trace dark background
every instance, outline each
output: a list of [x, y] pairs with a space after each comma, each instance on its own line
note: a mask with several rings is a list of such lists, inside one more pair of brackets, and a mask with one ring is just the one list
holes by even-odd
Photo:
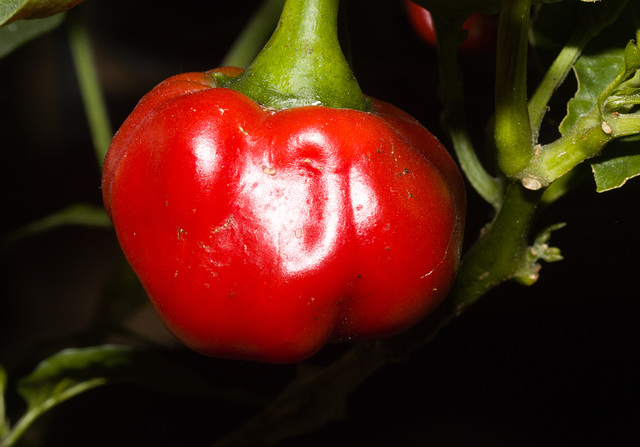
[[[598, 195], [591, 180], [548, 210], [541, 218], [540, 226], [562, 221], [568, 226], [552, 235], [552, 244], [561, 248], [566, 261], [544, 265], [539, 282], [530, 288], [508, 283], [493, 291], [409, 360], [385, 367], [353, 394], [344, 420], [287, 445], [563, 446], [584, 444], [625, 445], [637, 440], [640, 396], [636, 363], [640, 313], [638, 298], [639, 204], [640, 181], [632, 180], [623, 189]], [[101, 204], [99, 171], [93, 152], [63, 26], [0, 60], [1, 228], [4, 234], [75, 202]], [[160, 2], [152, 1], [116, 2], [90, 0], [75, 10], [88, 21], [113, 126], [117, 128], [143, 94], [168, 76], [185, 71], [201, 71], [216, 67], [258, 2]], [[0, 255], [2, 273], [0, 307], [0, 359], [13, 377], [28, 371], [49, 343], [87, 328], [119, 252], [115, 236], [109, 231], [74, 227], [54, 230], [2, 248]], [[43, 446], [206, 445], [242, 422], [252, 412], [235, 403], [168, 396], [132, 386], [117, 385], [91, 391], [60, 406], [32, 431], [31, 437], [46, 436]], [[364, 91], [407, 110], [447, 143], [440, 128], [435, 51], [421, 43], [409, 27], [400, 2], [351, 0], [349, 11], [353, 69]], [[178, 347], [146, 306], [126, 323], [162, 343], [183, 361], [213, 376], [261, 390], [267, 397], [277, 392], [295, 372], [295, 368], [209, 360]], [[491, 110], [492, 55], [464, 56], [471, 125], [478, 140]], [[489, 209], [470, 191], [468, 238], [472, 241], [489, 217]], [[329, 358], [342, 348], [329, 347], [319, 358]]]

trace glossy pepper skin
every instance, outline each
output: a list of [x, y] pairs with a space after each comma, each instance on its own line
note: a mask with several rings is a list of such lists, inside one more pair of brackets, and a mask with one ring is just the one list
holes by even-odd
[[[103, 172], [103, 198], [124, 253], [140, 279], [163, 322], [178, 339], [194, 350], [209, 356], [277, 363], [302, 361], [330, 342], [373, 339], [393, 335], [415, 324], [439, 305], [452, 284], [460, 255], [466, 197], [461, 176], [451, 157], [434, 136], [407, 114], [386, 103], [371, 98], [371, 113], [311, 105], [276, 111], [262, 106], [235, 90], [218, 87], [210, 72], [181, 74], [168, 79], [147, 94], [118, 131], [108, 151]], [[216, 70], [235, 77], [241, 69], [225, 68]]]

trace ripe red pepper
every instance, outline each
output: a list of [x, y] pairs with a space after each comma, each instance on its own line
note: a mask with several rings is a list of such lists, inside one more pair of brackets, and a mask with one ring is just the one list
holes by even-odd
[[[494, 15], [486, 15], [478, 13], [471, 15], [464, 23], [462, 27], [468, 34], [460, 46], [459, 51], [463, 53], [473, 53], [491, 51], [496, 49], [498, 18]], [[409, 19], [414, 29], [417, 33], [425, 42], [434, 47], [438, 45], [432, 15], [429, 11], [410, 0], [405, 0], [405, 5]]]
[[103, 198], [125, 255], [136, 272], [164, 323], [184, 344], [201, 353], [217, 357], [283, 363], [304, 360], [329, 342], [374, 339], [398, 333], [422, 319], [444, 299], [453, 281], [460, 254], [465, 210], [464, 184], [455, 163], [436, 138], [406, 113], [373, 98], [368, 105], [347, 64], [337, 39], [338, 0], [287, 0], [275, 34], [245, 72], [234, 67], [170, 77], [146, 95], [118, 131], [109, 149], [103, 169]]
[[[465, 200], [461, 176], [450, 156], [437, 139], [410, 116], [391, 105], [371, 99], [371, 112], [311, 106], [276, 111], [265, 108], [238, 91], [217, 87], [211, 73], [188, 73], [169, 78], [145, 96], [115, 136], [103, 168], [103, 198], [123, 250], [167, 327], [188, 347], [211, 356], [281, 363], [305, 359], [328, 342], [379, 338], [398, 333], [422, 319], [443, 300], [453, 280], [461, 247]], [[222, 69], [228, 75], [237, 75], [240, 70]]]

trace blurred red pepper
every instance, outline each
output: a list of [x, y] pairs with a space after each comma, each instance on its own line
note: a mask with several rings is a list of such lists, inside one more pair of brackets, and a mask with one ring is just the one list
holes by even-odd
[[[498, 17], [493, 15], [486, 15], [477, 13], [470, 16], [464, 23], [462, 27], [467, 32], [467, 36], [461, 45], [459, 50], [464, 53], [473, 53], [480, 52], [495, 51], [497, 36]], [[414, 29], [421, 38], [430, 45], [436, 47], [437, 43], [433, 19], [431, 13], [426, 9], [409, 0], [405, 0], [405, 5], [409, 19]]]

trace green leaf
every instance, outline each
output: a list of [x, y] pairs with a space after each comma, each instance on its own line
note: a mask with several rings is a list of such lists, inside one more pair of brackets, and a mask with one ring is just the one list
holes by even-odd
[[541, 231], [536, 237], [533, 243], [523, 255], [515, 275], [514, 279], [524, 285], [530, 286], [536, 282], [539, 276], [539, 272], [541, 268], [539, 261], [542, 260], [549, 263], [563, 260], [560, 249], [556, 247], [549, 246], [549, 242], [552, 232], [556, 231], [564, 227], [566, 223], [558, 223], [549, 226]]
[[640, 50], [632, 40], [627, 45], [625, 49], [624, 55], [625, 61], [625, 69], [627, 73], [631, 73], [637, 71], [640, 67]]
[[26, 19], [34, 19], [50, 17], [70, 9], [84, 0], [0, 0], [0, 26], [19, 20]]
[[[533, 17], [532, 41], [539, 57], [553, 61], [561, 50], [569, 56], [578, 58], [575, 64], [569, 59], [573, 66], [578, 85], [578, 89], [575, 96], [567, 105], [567, 116], [560, 126], [560, 130], [563, 135], [572, 127], [580, 116], [588, 112], [597, 104], [600, 93], [607, 88], [624, 67], [624, 52], [620, 47], [626, 45], [633, 32], [629, 0], [608, 0], [604, 2], [578, 2], [574, 1], [542, 6]], [[560, 72], [555, 74], [561, 83], [567, 72]], [[581, 47], [591, 41], [583, 52]], [[570, 47], [563, 49], [564, 44]], [[625, 33], [630, 33], [621, 38]]]
[[6, 22], [15, 15], [16, 15], [21, 8], [26, 4], [28, 0], [0, 0], [0, 26]]
[[[0, 438], [0, 447], [12, 446], [33, 422], [42, 414], [59, 404], [81, 393], [108, 383], [130, 383], [155, 389], [172, 394], [205, 397], [221, 397], [235, 399], [239, 396], [235, 390], [220, 391], [214, 388], [209, 381], [179, 364], [172, 362], [157, 354], [124, 346], [106, 345], [94, 347], [75, 349], [66, 349], [42, 361], [31, 374], [18, 381], [17, 392], [27, 401], [27, 411], [17, 422], [8, 435]], [[245, 396], [239, 395], [240, 399], [250, 400]]]
[[560, 132], [564, 135], [568, 130], [572, 128], [580, 116], [587, 113], [593, 108], [598, 106], [598, 100], [601, 93], [616, 77], [624, 65], [624, 51], [619, 48], [612, 48], [595, 53], [581, 56], [575, 65], [575, 73], [578, 84], [578, 89], [575, 96], [569, 102], [567, 108], [567, 114], [560, 126]]
[[0, 58], [4, 57], [20, 46], [29, 41], [58, 27], [62, 22], [64, 18], [64, 14], [60, 14], [49, 18], [18, 21], [2, 27], [0, 27]]
[[84, 204], [75, 204], [61, 210], [43, 218], [26, 225], [8, 234], [3, 242], [6, 245], [13, 243], [25, 237], [66, 225], [77, 225], [86, 227], [111, 228], [112, 224], [104, 208], [96, 206]]
[[29, 409], [48, 409], [84, 391], [106, 383], [108, 378], [128, 363], [131, 353], [130, 349], [122, 349], [109, 346], [97, 349], [93, 348], [82, 350], [71, 349], [63, 351], [41, 362], [31, 374], [18, 382], [18, 391], [28, 404]]
[[[631, 123], [630, 129], [637, 129], [637, 113], [630, 113], [638, 103], [640, 95], [637, 86], [637, 77], [633, 77], [640, 68], [640, 52], [634, 42], [628, 42], [624, 50], [620, 47], [603, 49], [581, 57], [575, 67], [579, 87], [576, 95], [569, 103], [567, 116], [559, 128], [563, 134], [573, 125], [579, 116], [598, 106], [598, 102], [602, 101], [605, 118], [620, 135], [631, 134], [621, 130], [626, 122]], [[636, 137], [628, 137], [615, 140], [607, 144], [605, 150], [591, 162], [597, 192], [603, 192], [622, 187], [629, 179], [640, 175], [640, 139]]]
[[198, 395], [210, 389], [210, 384], [181, 366], [170, 362], [159, 355], [125, 346], [105, 345], [96, 347], [64, 350], [41, 362], [30, 375], [19, 381], [17, 390], [31, 408], [55, 405], [83, 391], [111, 382], [123, 382], [136, 384], [157, 389], [175, 394]]
[[614, 141], [608, 145], [605, 152], [600, 156], [594, 159], [591, 165], [598, 192], [604, 192], [621, 187], [630, 179], [640, 175], [640, 137], [633, 137]]
[[130, 348], [104, 347], [79, 350], [65, 350], [41, 362], [31, 374], [21, 380], [18, 384], [18, 391], [27, 403], [27, 410], [6, 436], [0, 438], [0, 447], [13, 446], [27, 429], [40, 415], [59, 404], [78, 394], [106, 383], [108, 378], [116, 375], [129, 364], [133, 352]]

